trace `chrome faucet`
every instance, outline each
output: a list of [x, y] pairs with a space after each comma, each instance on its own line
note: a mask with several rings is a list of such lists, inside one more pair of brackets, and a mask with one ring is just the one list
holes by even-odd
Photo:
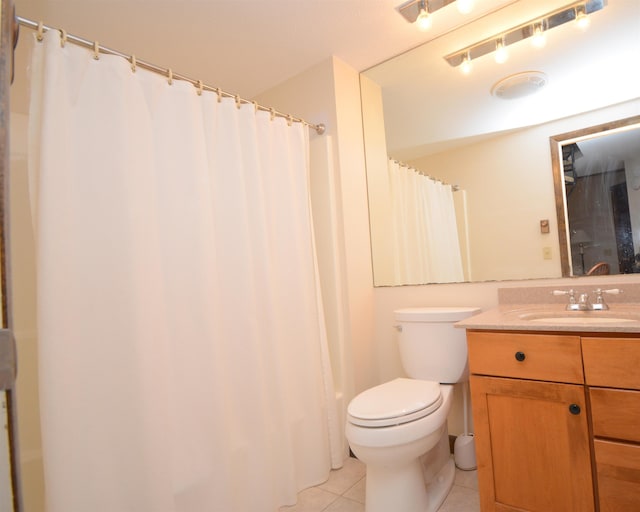
[[592, 310], [593, 306], [590, 301], [589, 297], [587, 293], [581, 293], [579, 297], [578, 302], [573, 306], [578, 306], [571, 309], [573, 309], [582, 310], [580, 311], [587, 310]]
[[576, 301], [576, 293], [573, 289], [567, 290], [555, 290], [551, 293], [554, 295], [569, 295], [569, 301], [565, 309], [571, 311], [597, 311], [608, 310], [609, 306], [604, 302], [603, 294], [609, 294], [616, 295], [622, 293], [622, 290], [618, 289], [613, 289], [603, 290], [599, 288], [593, 291], [596, 295], [595, 303], [590, 301], [588, 293], [581, 293]]

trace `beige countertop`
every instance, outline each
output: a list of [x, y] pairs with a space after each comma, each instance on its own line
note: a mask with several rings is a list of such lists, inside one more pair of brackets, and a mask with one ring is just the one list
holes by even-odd
[[605, 311], [567, 311], [564, 304], [518, 304], [510, 303], [501, 305], [493, 309], [477, 314], [455, 324], [457, 328], [488, 330], [578, 332], [640, 333], [640, 303], [619, 303], [609, 304], [610, 309]]

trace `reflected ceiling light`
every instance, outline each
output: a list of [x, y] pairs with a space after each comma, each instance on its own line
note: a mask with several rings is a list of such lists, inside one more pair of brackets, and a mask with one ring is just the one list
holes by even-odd
[[467, 14], [471, 12], [473, 8], [473, 4], [474, 4], [473, 0], [457, 0], [456, 3], [459, 12], [463, 14]]
[[494, 56], [496, 63], [505, 63], [508, 59], [508, 52], [506, 48], [505, 43], [504, 37], [500, 37], [502, 38], [497, 39], [495, 43], [495, 52]]
[[395, 9], [410, 23], [416, 23], [423, 31], [422, 24], [431, 25], [431, 19], [434, 13], [440, 9], [450, 4], [455, 3], [461, 13], [467, 13], [471, 11], [473, 6], [473, 0], [408, 0]]
[[420, 3], [420, 13], [416, 19], [416, 23], [419, 29], [423, 31], [428, 30], [431, 26], [431, 18], [426, 1], [422, 0]]
[[541, 48], [545, 46], [546, 42], [546, 37], [544, 31], [544, 22], [538, 22], [533, 25], [531, 40], [533, 46], [537, 48]]
[[467, 75], [471, 72], [472, 68], [472, 65], [470, 57], [468, 53], [467, 53], [463, 58], [462, 62], [460, 66], [460, 69], [463, 74]]
[[590, 21], [587, 15], [586, 4], [581, 5], [577, 5], [575, 8], [575, 18], [577, 26], [581, 29], [584, 30], [589, 27]]
[[[466, 56], [470, 61], [490, 53], [506, 51], [506, 47], [525, 39], [536, 37], [536, 26], [541, 27], [540, 33], [542, 38], [551, 29], [571, 21], [579, 21], [581, 16], [588, 20], [589, 15], [602, 9], [607, 5], [607, 0], [583, 0], [579, 2], [574, 2], [562, 8], [550, 12], [540, 17], [533, 19], [490, 37], [461, 49], [444, 57], [447, 62], [453, 67], [461, 66]], [[495, 58], [498, 62], [498, 54]]]

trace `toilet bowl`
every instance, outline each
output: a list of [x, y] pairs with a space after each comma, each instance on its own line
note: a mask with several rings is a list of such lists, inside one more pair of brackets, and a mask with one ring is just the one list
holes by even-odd
[[[363, 425], [361, 408], [362, 402], [355, 399], [350, 403], [347, 416], [346, 435], [353, 453], [367, 466], [365, 504], [366, 512], [434, 512], [440, 507], [453, 483], [455, 472], [455, 465], [449, 454], [448, 433], [446, 422], [452, 400], [453, 386], [440, 384], [435, 382], [406, 379], [397, 379], [365, 391], [368, 399], [375, 400], [376, 396], [380, 398], [380, 423], [390, 423], [384, 426], [375, 426], [376, 418], [369, 414], [370, 426]], [[395, 394], [397, 404], [400, 390], [406, 393], [404, 397], [409, 405], [405, 415], [396, 414], [403, 406], [392, 405], [386, 413], [382, 405], [387, 397]], [[424, 383], [428, 385], [430, 393], [438, 393], [431, 403], [419, 409], [414, 396], [425, 389]], [[436, 473], [430, 480], [428, 492], [424, 473], [429, 470]], [[432, 454], [427, 468], [421, 458], [432, 450], [438, 453]], [[410, 384], [417, 384], [412, 390]]]
[[451, 408], [454, 384], [468, 379], [467, 349], [464, 330], [454, 328], [454, 323], [479, 312], [479, 308], [459, 307], [441, 307], [437, 308], [408, 308], [395, 311], [394, 315], [397, 322], [399, 351], [404, 370], [409, 378], [398, 378], [364, 391], [351, 401], [347, 410], [346, 437], [353, 452], [366, 466], [365, 512], [435, 512], [440, 508], [453, 484], [455, 473], [455, 464], [449, 448], [447, 417]]

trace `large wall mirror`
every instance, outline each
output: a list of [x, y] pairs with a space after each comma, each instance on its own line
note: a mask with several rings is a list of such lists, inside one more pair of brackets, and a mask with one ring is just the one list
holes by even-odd
[[[595, 6], [588, 29], [579, 29], [572, 18], [546, 32], [546, 43], [541, 49], [533, 46], [529, 38], [507, 46], [510, 55], [505, 63], [497, 64], [491, 53], [472, 60], [472, 70], [466, 76], [443, 57], [573, 4], [555, 0], [485, 0], [471, 17], [448, 13], [446, 26], [438, 26], [438, 11], [433, 14], [433, 25], [423, 45], [361, 73], [361, 83], [374, 280], [376, 286], [547, 278], [584, 274], [585, 268], [570, 263], [576, 254], [567, 243], [567, 225], [562, 226], [557, 214], [549, 139], [553, 136], [640, 115], [640, 68], [633, 64], [640, 53], [640, 37], [636, 22], [640, 17], [640, 3], [636, 0], [592, 0], [586, 5]], [[421, 229], [406, 205], [416, 202], [420, 218], [427, 217], [433, 226], [456, 233], [454, 242], [440, 234], [422, 239], [414, 233]], [[422, 193], [446, 202], [455, 213], [455, 222], [443, 221], [442, 211], [430, 211], [421, 201]], [[436, 270], [424, 271], [423, 259], [438, 263]], [[514, 89], [497, 85], [506, 77]], [[405, 177], [396, 181], [394, 169]], [[609, 272], [618, 273], [612, 260]]]

